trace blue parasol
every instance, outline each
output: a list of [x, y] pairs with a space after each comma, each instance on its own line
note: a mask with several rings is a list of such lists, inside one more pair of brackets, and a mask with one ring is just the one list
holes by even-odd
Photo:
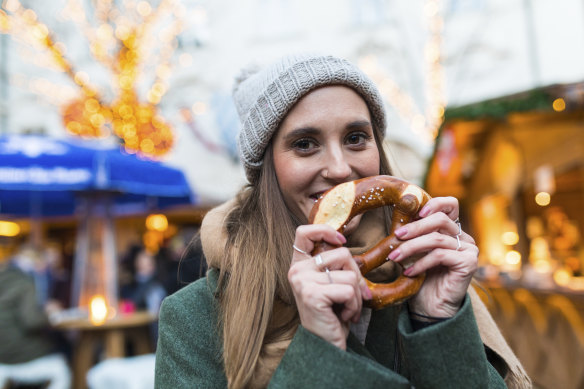
[[79, 216], [72, 290], [72, 306], [87, 309], [92, 296], [103, 295], [109, 307], [117, 307], [117, 262], [113, 216], [117, 215], [152, 211], [180, 204], [194, 204], [195, 200], [183, 173], [179, 170], [123, 152], [120, 147], [105, 146], [102, 142], [52, 138], [28, 135], [0, 136], [0, 214], [16, 217], [29, 217], [35, 220], [41, 216], [74, 215]]
[[156, 162], [125, 153], [120, 147], [105, 146], [101, 142], [76, 139], [58, 139], [33, 135], [0, 136], [0, 215], [8, 215], [17, 217], [74, 215], [79, 203], [77, 199], [82, 194], [105, 192], [113, 193], [113, 213], [119, 215], [165, 208], [174, 205], [196, 203], [196, 199], [181, 171]]

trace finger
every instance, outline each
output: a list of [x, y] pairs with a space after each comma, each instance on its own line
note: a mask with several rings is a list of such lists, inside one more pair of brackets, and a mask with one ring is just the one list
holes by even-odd
[[[340, 233], [330, 226], [322, 224], [316, 224], [312, 225], [305, 225], [299, 226], [296, 231], [293, 249], [293, 261], [303, 260], [307, 259], [306, 253], [314, 251], [315, 243], [323, 241], [335, 246], [340, 246], [346, 242], [346, 238]], [[294, 245], [298, 249], [294, 250]]]
[[369, 300], [372, 296], [361, 274], [350, 270], [337, 270], [333, 271], [317, 272], [317, 276], [313, 278], [314, 281], [322, 285], [330, 286], [341, 285], [346, 285], [352, 287], [354, 300], [341, 310], [341, 318], [344, 320], [351, 320], [355, 322], [359, 320], [361, 309], [363, 296], [367, 296]]
[[355, 273], [351, 271], [341, 270], [330, 270], [328, 275], [325, 271], [316, 271], [313, 270], [309, 271], [305, 271], [302, 276], [304, 282], [312, 282], [321, 285], [331, 285], [340, 284], [351, 285], [360, 290], [359, 285], [359, 281], [358, 277]]
[[363, 296], [367, 296], [369, 300], [372, 296], [361, 274], [351, 270], [334, 270], [329, 272], [311, 271], [307, 271], [302, 277], [302, 282], [318, 283], [321, 287], [348, 286], [353, 289], [352, 296], [355, 300], [347, 301], [343, 301], [344, 306], [340, 314], [343, 320], [347, 320], [358, 321], [360, 316]]
[[457, 239], [455, 237], [437, 232], [431, 232], [431, 233], [405, 241], [396, 249], [391, 252], [388, 258], [393, 261], [398, 262], [415, 255], [426, 253], [436, 249], [444, 249], [458, 251], [464, 251], [470, 244], [460, 241], [460, 249]]
[[[289, 272], [289, 279], [291, 283], [314, 282], [319, 284], [342, 283], [355, 285], [356, 291], [362, 299], [369, 300], [372, 298], [372, 292], [368, 287], [364, 277], [361, 274], [355, 263], [349, 263], [348, 269], [338, 265], [333, 261], [327, 261], [325, 265], [320, 269], [309, 261], [299, 261], [292, 266]], [[327, 275], [325, 269], [329, 265], [329, 274]], [[321, 257], [324, 258], [325, 253], [321, 253]], [[325, 254], [330, 254], [330, 251]]]
[[422, 219], [419, 219], [400, 227], [395, 231], [395, 235], [402, 240], [409, 239], [428, 234], [432, 232], [437, 232], [448, 235], [455, 236], [462, 232], [459, 224], [455, 222], [447, 215], [445, 213], [439, 212]]
[[470, 250], [465, 253], [462, 253], [446, 249], [437, 248], [429, 252], [404, 271], [404, 274], [412, 277], [440, 266], [446, 267], [450, 273], [457, 273], [462, 278], [467, 278], [472, 276], [478, 267], [478, 251]]
[[[314, 262], [319, 270], [324, 270], [325, 268], [329, 268], [329, 270], [352, 270], [358, 272], [360, 271], [350, 252], [347, 248], [343, 247], [331, 250], [321, 253], [314, 257]], [[320, 256], [320, 258], [316, 257]]]
[[459, 203], [457, 198], [450, 196], [445, 197], [437, 197], [430, 199], [418, 213], [420, 217], [424, 218], [430, 215], [441, 212], [445, 214], [452, 220], [456, 220], [459, 216]]
[[319, 254], [321, 258], [315, 258], [315, 264], [320, 271], [324, 271], [327, 267], [329, 271], [338, 270], [343, 270], [352, 271], [357, 277], [359, 290], [362, 297], [368, 300], [372, 298], [372, 294], [367, 285], [363, 277], [357, 264], [354, 260], [349, 250], [345, 248], [340, 248], [332, 250]]
[[[353, 296], [354, 300], [350, 300], [352, 304], [345, 306], [341, 313], [341, 319], [345, 321], [350, 320], [357, 323], [361, 315], [362, 301], [364, 296], [362, 287], [365, 286], [367, 295], [371, 298], [371, 293], [367, 287], [364, 279], [360, 273], [351, 271], [344, 271], [331, 271], [327, 272], [327, 278], [331, 284], [342, 283], [353, 287]], [[339, 280], [339, 274], [343, 278]]]
[[361, 311], [362, 303], [361, 296], [355, 293], [355, 288], [351, 285], [334, 283], [334, 284], [323, 285], [323, 293], [333, 304], [339, 304], [343, 306], [339, 316], [342, 321], [348, 321], [357, 317], [357, 321]]

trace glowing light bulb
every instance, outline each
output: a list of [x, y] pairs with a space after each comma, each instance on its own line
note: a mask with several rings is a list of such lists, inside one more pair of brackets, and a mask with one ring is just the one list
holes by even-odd
[[535, 198], [535, 202], [540, 206], [546, 206], [550, 204], [551, 200], [551, 196], [549, 193], [545, 192], [540, 192], [536, 194]]
[[504, 244], [510, 246], [517, 244], [519, 240], [519, 237], [517, 233], [513, 231], [507, 231], [502, 234], [501, 239], [503, 243]]
[[146, 219], [146, 227], [150, 230], [158, 231], [161, 232], [165, 231], [168, 227], [168, 221], [165, 215], [161, 214], [150, 214]]
[[20, 232], [20, 226], [16, 223], [8, 221], [0, 221], [0, 236], [4, 236], [11, 237], [17, 236]]
[[521, 255], [518, 251], [512, 250], [508, 252], [507, 252], [505, 256], [505, 260], [507, 264], [514, 265], [518, 265], [521, 261]]
[[571, 276], [569, 272], [565, 269], [560, 269], [555, 272], [554, 273], [553, 278], [556, 284], [561, 285], [559, 286], [564, 286], [568, 285], [572, 277]]
[[553, 101], [552, 106], [555, 112], [561, 112], [565, 110], [566, 106], [565, 100], [562, 98], [558, 98]]

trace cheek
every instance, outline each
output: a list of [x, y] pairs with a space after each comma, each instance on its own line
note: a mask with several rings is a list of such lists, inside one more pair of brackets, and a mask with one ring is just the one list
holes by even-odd
[[359, 173], [360, 177], [367, 177], [376, 175], [380, 174], [380, 160], [379, 155], [376, 149], [371, 151], [372, 152], [365, 156], [361, 160], [356, 166], [360, 166]]
[[356, 230], [360, 223], [362, 216], [362, 214], [355, 216], [347, 225], [343, 233], [345, 236], [349, 236]]
[[274, 166], [280, 189], [286, 202], [289, 207], [293, 207], [298, 194], [301, 192], [305, 185], [306, 177], [305, 167], [301, 166], [295, 159], [281, 158], [274, 158]]

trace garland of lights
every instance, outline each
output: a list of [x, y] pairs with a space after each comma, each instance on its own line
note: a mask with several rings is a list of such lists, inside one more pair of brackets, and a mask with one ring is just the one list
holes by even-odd
[[[76, 23], [89, 42], [92, 56], [114, 73], [112, 88], [116, 96], [110, 104], [102, 97], [97, 88], [91, 85], [87, 73], [76, 70], [66, 57], [64, 44], [55, 41], [48, 27], [39, 21], [34, 11], [23, 7], [18, 0], [5, 0], [0, 9], [0, 33], [8, 33], [23, 39], [29, 44], [48, 55], [57, 69], [65, 73], [78, 87], [81, 94], [61, 107], [62, 118], [68, 132], [83, 137], [106, 137], [112, 133], [121, 139], [127, 152], [139, 152], [147, 156], [158, 157], [168, 152], [173, 144], [173, 134], [171, 128], [158, 112], [158, 105], [168, 89], [167, 80], [170, 74], [170, 59], [176, 47], [176, 38], [182, 30], [181, 16], [185, 10], [174, 0], [162, 0], [154, 11], [147, 1], [126, 3], [123, 11], [114, 7], [111, 0], [98, 0], [95, 4], [95, 16], [100, 26], [93, 28], [87, 19], [82, 5], [76, 0], [69, 0], [62, 14]], [[153, 26], [157, 20], [171, 19], [172, 23], [159, 34], [162, 42], [160, 50], [156, 55], [158, 64], [155, 70], [156, 78], [146, 94], [146, 102], [141, 101], [135, 89], [144, 64], [152, 61], [145, 54], [154, 52], [151, 42], [155, 42]]]
[[441, 37], [443, 25], [443, 20], [441, 14], [442, 0], [427, 0], [424, 6], [425, 23], [429, 30], [429, 37], [424, 49], [424, 58], [426, 66], [426, 86], [427, 108], [424, 115], [409, 95], [400, 89], [398, 85], [386, 75], [378, 65], [374, 56], [368, 56], [359, 60], [359, 65], [374, 81], [379, 87], [381, 93], [391, 106], [416, 134], [429, 143], [433, 142], [437, 135], [440, 126], [443, 120], [446, 102], [444, 95], [443, 68], [441, 64]]

